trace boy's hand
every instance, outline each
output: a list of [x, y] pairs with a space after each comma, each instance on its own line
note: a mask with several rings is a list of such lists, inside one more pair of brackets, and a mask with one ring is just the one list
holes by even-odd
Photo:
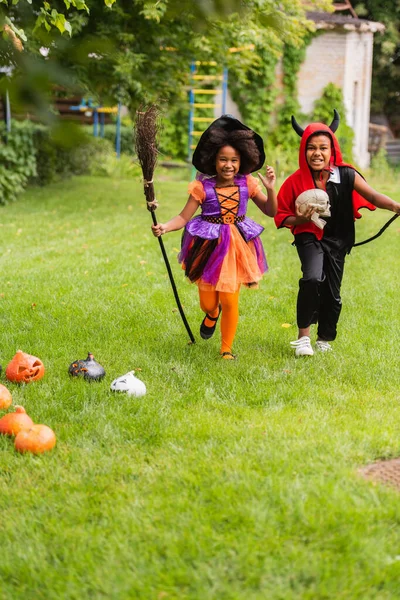
[[274, 188], [276, 181], [276, 177], [275, 172], [272, 166], [267, 165], [266, 168], [266, 175], [264, 176], [259, 173], [258, 172], [258, 176], [266, 189], [268, 190]]
[[299, 207], [295, 204], [295, 215], [298, 220], [303, 223], [311, 220], [313, 214], [317, 212], [315, 208], [315, 205], [309, 204], [306, 209], [302, 212], [299, 211]]

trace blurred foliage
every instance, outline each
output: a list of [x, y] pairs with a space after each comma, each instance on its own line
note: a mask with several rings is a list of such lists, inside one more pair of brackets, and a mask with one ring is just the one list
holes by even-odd
[[[12, 79], [21, 86], [34, 107], [36, 101], [40, 105], [36, 90], [42, 95], [47, 79], [71, 89], [74, 80], [76, 88], [101, 100], [104, 105], [122, 101], [133, 113], [140, 104], [164, 101], [169, 104], [186, 101], [190, 62], [196, 58], [205, 61], [213, 60], [227, 67], [243, 88], [262, 70], [268, 53], [277, 56], [282, 51], [284, 38], [294, 45], [299, 45], [304, 35], [313, 25], [305, 17], [305, 6], [301, 0], [283, 0], [279, 3], [269, 0], [232, 0], [229, 4], [218, 0], [160, 0], [156, 2], [139, 0], [116, 0], [111, 11], [104, 1], [90, 0], [78, 2], [70, 6], [67, 15], [71, 28], [71, 34], [56, 27], [37, 26], [37, 17], [44, 5], [43, 0], [20, 0], [17, 4], [7, 6], [7, 15], [16, 29], [25, 31], [27, 41], [23, 52], [15, 51], [10, 40], [2, 40], [8, 45], [3, 54], [14, 68]], [[43, 73], [41, 80], [35, 63], [36, 80], [29, 78], [30, 66], [23, 56], [27, 54], [37, 56]], [[63, 0], [54, 0], [51, 5], [53, 11], [61, 12], [65, 5]], [[315, 0], [316, 7], [327, 8], [331, 3], [327, 0]], [[233, 47], [245, 48], [238, 55], [228, 50]], [[27, 87], [35, 88], [28, 93]]]
[[62, 178], [92, 172], [96, 164], [102, 162], [105, 155], [115, 154], [109, 141], [73, 133], [74, 124], [64, 123], [58, 124], [53, 129], [43, 125], [28, 121], [13, 121], [11, 132], [7, 132], [4, 124], [0, 123], [0, 204], [6, 204], [16, 199], [29, 183], [44, 185]]
[[114, 153], [109, 152], [104, 154], [101, 160], [94, 161], [90, 169], [90, 173], [93, 175], [108, 177], [114, 179], [126, 179], [132, 178], [140, 182], [142, 178], [142, 173], [140, 165], [130, 156], [126, 154], [122, 154], [118, 159]]
[[[57, 116], [51, 108], [50, 99], [55, 94], [88, 96], [104, 105], [113, 105], [119, 101], [128, 106], [133, 120], [136, 109], [141, 105], [156, 102], [163, 108], [163, 126], [160, 136], [160, 152], [163, 158], [187, 158], [188, 91], [190, 82], [190, 64], [194, 59], [216, 63], [219, 73], [223, 65], [229, 68], [230, 87], [244, 120], [259, 131], [266, 139], [272, 125], [278, 125], [277, 134], [266, 142], [273, 146], [292, 147], [292, 130], [288, 125], [291, 113], [297, 111], [295, 82], [300, 58], [314, 25], [306, 19], [306, 7], [302, 0], [233, 0], [228, 3], [218, 0], [117, 0], [113, 2], [94, 0], [73, 3], [54, 0], [50, 6], [58, 13], [63, 13], [70, 26], [41, 22], [38, 27], [38, 16], [46, 3], [41, 0], [20, 0], [14, 4], [1, 2], [4, 10], [3, 17], [12, 21], [15, 31], [24, 31], [24, 49], [21, 53], [7, 36], [0, 40], [0, 56], [10, 69], [7, 75], [0, 76], [0, 93], [9, 92], [13, 111], [33, 113], [55, 133]], [[276, 84], [276, 65], [282, 54], [284, 67], [283, 86], [284, 105], [279, 107], [276, 123], [271, 123], [278, 88]], [[131, 153], [132, 126], [121, 127], [122, 152]], [[314, 9], [331, 10], [331, 0], [315, 0]], [[105, 136], [114, 148], [115, 126], [106, 126]], [[232, 52], [233, 47], [241, 52]], [[55, 172], [48, 166], [49, 173]]]
[[353, 151], [354, 133], [352, 129], [346, 122], [346, 112], [344, 104], [342, 89], [330, 82], [324, 89], [320, 99], [315, 103], [313, 113], [311, 117], [311, 122], [321, 122], [331, 124], [333, 117], [333, 109], [337, 110], [340, 116], [340, 123], [336, 134], [342, 153], [344, 161], [353, 162]]
[[0, 204], [5, 204], [16, 199], [19, 193], [23, 191], [27, 184], [29, 179], [37, 176], [36, 163], [36, 151], [33, 140], [33, 133], [34, 125], [28, 121], [22, 123], [18, 123], [11, 133], [6, 132], [5, 126], [0, 123]]
[[[24, 41], [28, 41], [23, 29], [15, 25], [15, 15], [22, 11], [26, 14], [27, 8], [34, 6], [35, 23], [34, 27], [34, 31], [41, 28], [48, 32], [54, 28], [62, 34], [66, 33], [72, 36], [72, 25], [70, 20], [66, 16], [64, 11], [76, 10], [89, 12], [88, 6], [84, 0], [62, 0], [58, 2], [54, 0], [50, 2], [46, 0], [42, 0], [35, 2], [32, 0], [0, 0], [0, 15], [2, 22], [8, 25], [18, 38]], [[116, 0], [104, 0], [105, 5], [110, 9]]]
[[374, 176], [374, 177], [381, 187], [392, 184], [398, 188], [398, 184], [400, 173], [399, 165], [392, 164], [388, 158], [388, 155], [385, 148], [380, 148], [376, 154], [371, 159], [370, 169]]
[[298, 137], [291, 125], [291, 115], [297, 115], [299, 119], [300, 105], [298, 101], [297, 83], [299, 70], [304, 59], [307, 46], [312, 39], [312, 35], [308, 35], [303, 38], [303, 43], [298, 47], [288, 44], [285, 45], [282, 61], [282, 94], [283, 101], [279, 103], [276, 108], [277, 114], [276, 125], [269, 141], [269, 147], [279, 147], [284, 151], [289, 151], [298, 146]]
[[261, 46], [255, 50], [254, 63], [249, 68], [244, 80], [240, 77], [240, 73], [236, 74], [234, 69], [230, 72], [229, 85], [229, 89], [233, 99], [236, 103], [243, 118], [247, 125], [256, 129], [259, 134], [265, 139], [271, 129], [271, 113], [273, 112], [279, 88], [276, 84], [276, 71], [277, 65], [282, 49], [275, 48], [275, 51], [271, 51], [271, 47]]
[[[122, 153], [132, 155], [134, 154], [133, 133], [133, 125], [127, 125], [121, 124], [120, 133], [120, 149]], [[104, 139], [108, 140], [110, 144], [113, 149], [115, 156], [116, 148], [116, 134], [117, 132], [116, 123], [112, 123], [104, 125]], [[83, 128], [88, 136], [92, 135], [93, 129], [91, 125], [84, 125]]]
[[186, 160], [188, 155], [188, 130], [189, 108], [187, 102], [180, 102], [170, 107], [169, 110], [166, 109], [162, 119], [162, 125], [159, 136], [159, 144], [160, 160], [166, 160], [175, 159]]
[[385, 25], [385, 33], [374, 35], [373, 74], [371, 95], [371, 112], [377, 114], [385, 114], [396, 136], [400, 136], [400, 0], [386, 2], [382, 0], [364, 0], [355, 6], [356, 13], [361, 17], [380, 22]]

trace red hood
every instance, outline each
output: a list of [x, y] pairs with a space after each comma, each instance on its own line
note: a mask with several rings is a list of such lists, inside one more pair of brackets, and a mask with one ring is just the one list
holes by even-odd
[[316, 122], [311, 124], [306, 127], [302, 136], [300, 144], [299, 157], [299, 163], [301, 174], [301, 178], [304, 184], [304, 190], [313, 188], [315, 185], [311, 171], [306, 159], [306, 146], [309, 138], [317, 133], [327, 135], [331, 138], [333, 147], [332, 156], [333, 160], [330, 164], [337, 166], [348, 166], [352, 167], [352, 165], [343, 162], [343, 160], [340, 148], [339, 143], [335, 135], [326, 124]]

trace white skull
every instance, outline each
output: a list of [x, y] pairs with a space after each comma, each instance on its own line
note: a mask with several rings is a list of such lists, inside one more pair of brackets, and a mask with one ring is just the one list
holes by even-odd
[[146, 387], [144, 383], [140, 380], [134, 376], [134, 371], [130, 371], [130, 372], [115, 379], [111, 384], [110, 389], [114, 391], [124, 392], [131, 396], [140, 397], [144, 396], [146, 393]]
[[311, 207], [315, 208], [315, 212], [310, 219], [322, 230], [327, 222], [319, 217], [323, 216], [327, 217], [331, 216], [329, 197], [325, 191], [318, 188], [312, 188], [301, 193], [296, 200], [296, 206], [300, 214], [304, 214], [307, 208]]

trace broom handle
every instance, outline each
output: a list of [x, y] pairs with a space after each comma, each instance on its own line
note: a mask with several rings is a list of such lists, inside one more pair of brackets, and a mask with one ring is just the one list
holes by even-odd
[[[169, 262], [161, 236], [159, 236], [158, 239], [161, 250], [166, 266], [170, 281], [173, 291], [178, 309], [190, 339], [192, 343], [195, 343], [195, 339], [188, 323], [181, 304]], [[152, 218], [154, 226], [158, 224], [154, 211], [151, 211]]]

